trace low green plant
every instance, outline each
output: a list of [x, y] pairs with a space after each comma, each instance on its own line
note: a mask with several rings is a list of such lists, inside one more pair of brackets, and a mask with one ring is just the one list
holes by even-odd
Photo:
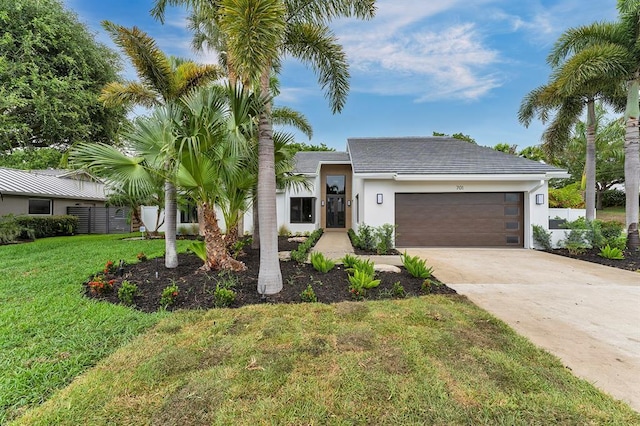
[[236, 298], [236, 292], [233, 290], [217, 284], [213, 294], [214, 300], [214, 306], [220, 308], [224, 307], [228, 307], [232, 305]]
[[247, 237], [238, 240], [232, 245], [231, 249], [233, 257], [237, 259], [242, 252], [243, 252], [244, 248], [251, 245], [253, 240], [251, 237]]
[[163, 289], [159, 303], [162, 308], [165, 309], [174, 304], [179, 294], [179, 288], [174, 282], [172, 285], [168, 286], [164, 289]]
[[391, 290], [394, 297], [398, 298], [402, 298], [406, 297], [406, 292], [404, 288], [400, 283], [401, 282], [397, 281], [393, 285]]
[[535, 242], [540, 245], [543, 249], [547, 250], [551, 250], [552, 248], [551, 236], [551, 232], [548, 231], [543, 227], [539, 225], [533, 225], [533, 237]]
[[334, 268], [335, 264], [331, 259], [325, 258], [321, 252], [315, 252], [310, 255], [311, 264], [313, 265], [314, 269], [325, 274]]
[[114, 261], [110, 260], [108, 260], [105, 264], [105, 265], [103, 269], [104, 274], [112, 274], [116, 272], [117, 271], [117, 267]]
[[379, 279], [375, 279], [374, 275], [362, 270], [355, 269], [348, 277], [350, 285], [349, 290], [353, 297], [357, 299], [361, 299], [365, 297], [367, 290], [377, 287], [381, 282]]
[[432, 267], [426, 267], [426, 261], [418, 256], [410, 256], [405, 252], [400, 256], [404, 267], [413, 277], [424, 279], [431, 277], [433, 271]]
[[118, 299], [125, 305], [129, 306], [133, 305], [134, 299], [138, 293], [138, 289], [137, 284], [131, 283], [127, 280], [123, 280], [119, 289], [118, 290]]
[[584, 208], [584, 201], [580, 187], [580, 181], [561, 188], [549, 188], [548, 195], [549, 208]]
[[379, 227], [375, 229], [376, 245], [376, 250], [378, 255], [384, 255], [388, 253], [392, 250], [394, 245], [394, 241], [393, 237], [396, 226], [389, 224], [384, 224]]
[[346, 269], [348, 272], [352, 272], [356, 270], [366, 273], [370, 275], [374, 275], [375, 271], [375, 267], [374, 262], [368, 259], [357, 258], [352, 267]]
[[360, 247], [360, 243], [358, 237], [355, 232], [351, 227], [347, 232], [349, 239], [350, 237], [351, 244], [355, 247]]
[[376, 247], [375, 233], [375, 229], [371, 226], [365, 224], [361, 224], [358, 228], [357, 236], [358, 248], [369, 251], [374, 251]]
[[622, 223], [614, 221], [601, 221], [601, 232], [604, 239], [604, 245], [609, 244], [614, 246], [616, 241], [623, 235], [624, 226]]
[[300, 295], [302, 301], [305, 302], [310, 303], [314, 303], [318, 301], [317, 297], [313, 288], [309, 283], [306, 288]]
[[192, 242], [191, 242], [189, 246], [188, 245], [188, 250], [192, 252], [194, 254], [204, 262], [206, 262], [207, 258], [206, 246], [204, 241], [197, 240]]
[[341, 261], [343, 265], [346, 269], [354, 268], [355, 266], [359, 261], [359, 260], [356, 256], [349, 254], [345, 254], [345, 255], [341, 260]]
[[309, 236], [306, 241], [300, 244], [297, 249], [291, 252], [291, 259], [300, 263], [306, 262], [310, 250], [315, 244], [321, 236], [323, 232], [321, 228], [312, 232]]
[[605, 247], [601, 248], [599, 255], [600, 256], [607, 259], [621, 260], [624, 259], [623, 251], [618, 248], [614, 247], [611, 247], [608, 243]]

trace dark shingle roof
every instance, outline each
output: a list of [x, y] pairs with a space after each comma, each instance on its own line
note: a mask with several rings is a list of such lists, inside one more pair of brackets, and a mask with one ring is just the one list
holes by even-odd
[[484, 147], [449, 137], [407, 137], [405, 138], [350, 138], [347, 143], [352, 161], [354, 173], [392, 173], [413, 175], [424, 174], [542, 174], [549, 172], [564, 172], [564, 170], [542, 163], [503, 153], [490, 148]]
[[319, 162], [330, 163], [338, 163], [349, 164], [351, 160], [347, 152], [303, 151], [296, 153], [295, 158], [296, 164], [295, 173], [308, 174], [315, 174], [318, 169]]

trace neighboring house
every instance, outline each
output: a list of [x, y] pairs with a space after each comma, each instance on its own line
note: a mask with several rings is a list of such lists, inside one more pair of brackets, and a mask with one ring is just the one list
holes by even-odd
[[448, 137], [418, 137], [413, 138], [352, 138], [347, 141], [347, 152], [301, 152], [296, 155], [298, 173], [306, 175], [313, 183], [314, 190], [288, 192], [278, 203], [278, 222], [294, 232], [309, 231], [320, 228], [330, 231], [356, 230], [361, 225], [379, 226], [388, 223], [396, 226], [395, 247], [457, 246], [462, 247], [533, 247], [532, 225], [536, 224], [548, 229], [548, 179], [568, 177], [567, 171]]
[[29, 171], [4, 168], [0, 168], [0, 215], [12, 214], [19, 215], [67, 215], [67, 207], [89, 206], [94, 207], [100, 207], [105, 205], [106, 198], [104, 185], [94, 179], [86, 173], [81, 171], [57, 170], [37, 170]]
[[[532, 225], [539, 225], [548, 230], [548, 179], [569, 177], [565, 170], [449, 137], [411, 137], [406, 138], [354, 138], [347, 140], [347, 152], [300, 152], [296, 154], [296, 173], [306, 176], [311, 184], [312, 189], [279, 191], [276, 195], [278, 227], [294, 233], [305, 233], [320, 228], [330, 231], [346, 232], [350, 228], [356, 230], [362, 225], [379, 226], [388, 223], [396, 226], [395, 247], [533, 247]], [[252, 232], [251, 212], [244, 215], [244, 231]]]

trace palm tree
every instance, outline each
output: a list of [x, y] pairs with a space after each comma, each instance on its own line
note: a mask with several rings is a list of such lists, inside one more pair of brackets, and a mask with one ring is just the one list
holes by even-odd
[[619, 21], [612, 23], [599, 23], [568, 30], [557, 43], [550, 57], [553, 62], [560, 61], [572, 54], [577, 58], [574, 65], [575, 72], [567, 77], [566, 83], [568, 87], [574, 88], [583, 87], [596, 79], [600, 79], [604, 76], [626, 85], [627, 102], [625, 113], [626, 126], [625, 145], [625, 181], [626, 203], [626, 224], [629, 235], [628, 244], [630, 248], [637, 249], [640, 244], [638, 233], [638, 218], [640, 207], [637, 196], [640, 192], [640, 135], [638, 130], [640, 111], [639, 100], [640, 58], [640, 44], [636, 43], [640, 36], [640, 3], [634, 0], [618, 0]]
[[538, 116], [543, 122], [548, 122], [550, 113], [555, 111], [555, 115], [549, 126], [543, 134], [543, 146], [549, 157], [553, 157], [565, 149], [570, 140], [571, 131], [586, 107], [587, 112], [586, 131], [586, 151], [585, 166], [586, 182], [585, 191], [586, 219], [590, 221], [595, 219], [596, 201], [596, 100], [600, 100], [620, 109], [624, 99], [620, 86], [615, 80], [610, 80], [605, 77], [595, 78], [583, 86], [575, 87], [569, 85], [567, 81], [575, 71], [576, 64], [581, 58], [579, 54], [561, 63], [551, 53], [549, 60], [554, 70], [551, 80], [547, 85], [536, 88], [524, 97], [518, 115], [520, 120], [527, 128], [534, 116]]
[[[209, 18], [209, 24], [217, 29], [226, 48], [226, 60], [229, 74], [232, 79], [236, 76], [244, 83], [250, 83], [259, 95], [268, 98], [271, 72], [279, 69], [281, 57], [286, 54], [298, 59], [314, 68], [330, 102], [333, 112], [339, 112], [344, 105], [348, 91], [348, 67], [344, 53], [328, 26], [332, 20], [343, 17], [372, 18], [375, 13], [375, 0], [320, 0], [301, 3], [294, 0], [222, 0], [215, 2], [200, 0], [156, 0], [152, 14], [162, 19], [166, 5], [186, 4], [199, 13]], [[282, 280], [277, 252], [277, 230], [275, 192], [276, 188], [273, 134], [271, 115], [271, 105], [268, 101], [258, 121], [259, 170], [258, 177], [258, 198], [260, 237], [260, 267], [258, 283], [258, 291], [262, 294], [276, 294], [282, 289]]]
[[[115, 82], [108, 84], [103, 90], [100, 99], [106, 106], [130, 106], [136, 104], [149, 107], [167, 105], [176, 102], [196, 87], [202, 86], [220, 77], [222, 73], [219, 67], [211, 65], [199, 65], [192, 62], [166, 56], [157, 46], [154, 40], [136, 27], [129, 29], [104, 20], [103, 25], [114, 41], [131, 60], [141, 81], [123, 83]], [[176, 188], [171, 178], [176, 166], [172, 152], [168, 149], [165, 156], [164, 169], [169, 173], [165, 173], [165, 252], [165, 267], [174, 268], [178, 266], [176, 243], [177, 208], [176, 199]]]

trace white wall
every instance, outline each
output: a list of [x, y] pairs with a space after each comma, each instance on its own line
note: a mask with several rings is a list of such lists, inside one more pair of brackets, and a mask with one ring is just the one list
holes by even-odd
[[553, 219], [557, 218], [564, 219], [570, 222], [577, 220], [577, 219], [586, 217], [586, 209], [580, 209], [558, 208], [549, 208], [549, 219]]
[[[533, 248], [532, 223], [548, 229], [548, 201], [547, 197], [548, 185], [546, 181], [463, 181], [459, 180], [451, 181], [397, 181], [389, 179], [361, 179], [357, 178], [354, 182], [354, 193], [360, 193], [360, 224], [365, 223], [372, 226], [378, 226], [388, 223], [395, 224], [395, 193], [438, 193], [473, 192], [523, 192], [525, 196], [524, 205], [524, 248]], [[536, 194], [544, 194], [544, 204], [536, 205]], [[376, 201], [379, 192], [383, 197], [383, 203], [378, 205]]]

